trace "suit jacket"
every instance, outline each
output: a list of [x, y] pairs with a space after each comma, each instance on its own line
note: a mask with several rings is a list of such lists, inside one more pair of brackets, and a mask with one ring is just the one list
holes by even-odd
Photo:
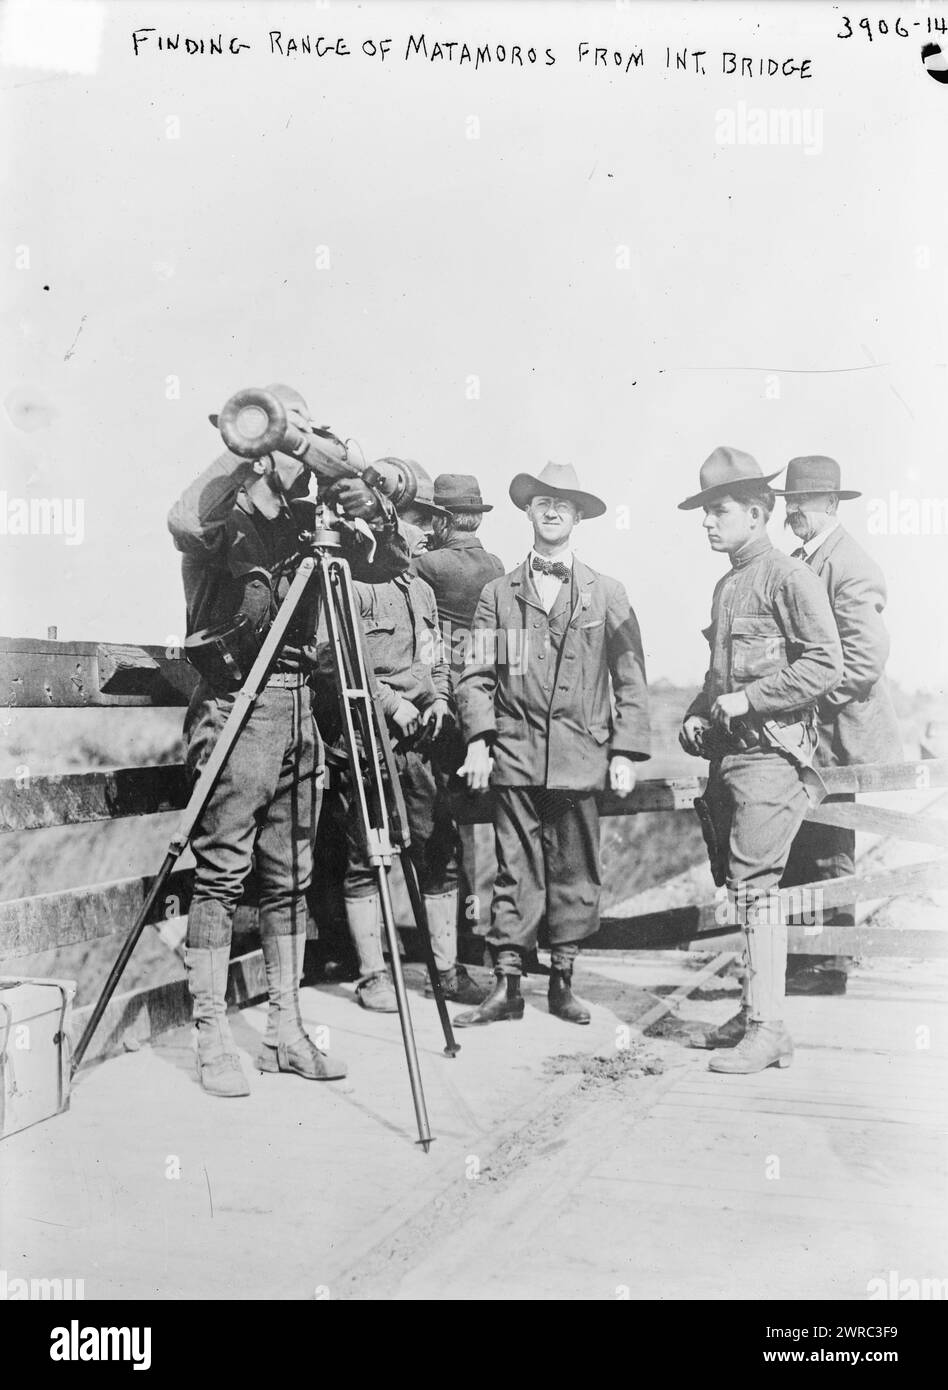
[[900, 730], [883, 674], [890, 641], [882, 616], [887, 597], [884, 577], [878, 565], [840, 525], [806, 562], [826, 588], [840, 636], [844, 662], [843, 680], [818, 705], [822, 741], [817, 758], [823, 765], [902, 761], [903, 751]]
[[591, 791], [603, 787], [611, 753], [644, 760], [650, 756], [647, 686], [639, 627], [621, 583], [601, 575], [574, 557], [571, 584], [565, 584], [549, 616], [539, 601], [526, 563], [484, 586], [475, 616], [471, 654], [455, 690], [461, 729], [467, 742], [480, 737], [492, 740], [493, 784]]
[[433, 589], [437, 602], [439, 618], [447, 628], [446, 639], [450, 648], [450, 632], [454, 629], [470, 629], [482, 589], [487, 582], [504, 574], [504, 564], [494, 555], [486, 551], [475, 534], [460, 532], [438, 549], [423, 552], [412, 560], [412, 567]]

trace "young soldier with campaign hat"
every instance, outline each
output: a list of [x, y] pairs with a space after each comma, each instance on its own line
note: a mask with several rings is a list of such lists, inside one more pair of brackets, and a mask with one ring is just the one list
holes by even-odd
[[572, 995], [571, 980], [580, 943], [598, 930], [601, 883], [597, 794], [607, 783], [622, 796], [634, 789], [636, 762], [650, 757], [647, 688], [639, 627], [621, 584], [596, 572], [572, 552], [571, 535], [578, 521], [603, 515], [607, 507], [598, 497], [580, 490], [573, 467], [548, 463], [537, 477], [519, 473], [510, 486], [510, 498], [529, 518], [535, 537], [525, 562], [485, 586], [475, 614], [472, 658], [458, 680], [455, 697], [468, 754], [461, 770], [473, 790], [493, 788], [497, 868], [487, 940], [493, 958], [497, 985], [484, 1004], [455, 1018], [459, 1027], [523, 1018], [524, 1002], [519, 992], [524, 957], [535, 950], [539, 926], [545, 917], [551, 948], [549, 1011], [568, 1022], [587, 1024], [590, 1010]]
[[[815, 762], [822, 767], [877, 762], [900, 762], [903, 755], [901, 733], [883, 673], [889, 650], [889, 638], [882, 615], [887, 599], [885, 579], [877, 564], [841, 525], [837, 503], [862, 496], [858, 491], [842, 488], [839, 463], [823, 455], [794, 457], [788, 465], [785, 488], [773, 490], [786, 501], [786, 524], [802, 544], [792, 553], [810, 567], [826, 590], [840, 637], [844, 666], [843, 681], [818, 703], [819, 742]], [[804, 821], [795, 839], [782, 883], [787, 887], [854, 873], [855, 831]], [[796, 994], [844, 994], [850, 958], [845, 956], [789, 956], [787, 991]], [[854, 905], [827, 912], [823, 926], [853, 926]], [[840, 794], [833, 801], [854, 801], [854, 795]]]
[[839, 639], [824, 589], [804, 565], [774, 548], [766, 531], [775, 497], [756, 460], [740, 450], [719, 446], [700, 468], [700, 491], [679, 504], [682, 510], [704, 509], [703, 525], [712, 549], [728, 556], [731, 568], [715, 585], [709, 629], [710, 663], [702, 689], [685, 715], [679, 741], [688, 753], [711, 760], [705, 798], [716, 878], [726, 884], [734, 922], [743, 928], [746, 954], [745, 993], [740, 1013], [705, 1038], [704, 1045], [720, 1049], [708, 1064], [713, 1071], [747, 1073], [791, 1063], [794, 1045], [784, 1025], [784, 978], [787, 948], [787, 923], [778, 901], [771, 898], [808, 805], [801, 769], [810, 762], [815, 741], [813, 719], [816, 703], [837, 685], [843, 670]]

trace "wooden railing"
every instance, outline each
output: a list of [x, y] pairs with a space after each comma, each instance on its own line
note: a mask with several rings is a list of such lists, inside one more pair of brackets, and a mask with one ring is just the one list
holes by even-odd
[[[185, 705], [196, 682], [192, 668], [160, 648], [0, 638], [0, 701], [19, 709]], [[23, 832], [177, 810], [184, 805], [188, 788], [181, 764], [0, 779], [0, 833]], [[150, 879], [137, 877], [0, 902], [0, 972], [9, 971], [9, 962], [44, 951], [123, 933], [142, 905]], [[721, 902], [705, 901], [633, 917], [605, 917], [589, 949], [665, 948], [731, 934], [734, 926], [721, 923]], [[866, 926], [858, 927], [791, 928], [791, 948], [795, 953], [895, 955], [926, 958], [948, 954], [948, 931], [929, 929]], [[948, 857], [938, 856], [902, 867], [863, 873], [808, 886], [821, 891], [823, 909], [948, 887]], [[188, 1019], [189, 1008], [183, 981], [116, 998], [100, 1031], [100, 1053], [130, 1035], [145, 1038]], [[809, 813], [809, 820], [917, 842], [943, 851], [948, 845], [948, 820], [860, 803], [829, 803]], [[865, 794], [948, 788], [948, 759], [840, 768], [823, 773], [830, 792]], [[693, 815], [693, 799], [703, 788], [703, 778], [642, 779], [628, 800], [604, 792], [600, 809], [605, 816], [663, 812]], [[246, 951], [247, 937], [241, 933], [231, 973], [231, 997], [242, 1001], [264, 992], [259, 951]], [[183, 869], [172, 876], [164, 901], [155, 907], [155, 924], [166, 921], [169, 912], [185, 915], [190, 900], [191, 873]], [[460, 819], [469, 826], [491, 820], [490, 795], [470, 798], [460, 809]]]

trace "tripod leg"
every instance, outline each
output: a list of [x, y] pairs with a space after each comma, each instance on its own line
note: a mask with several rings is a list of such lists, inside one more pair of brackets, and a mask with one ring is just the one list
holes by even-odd
[[440, 975], [435, 960], [425, 905], [420, 889], [416, 869], [409, 852], [405, 851], [401, 856], [402, 868], [413, 912], [420, 936], [425, 961], [445, 1040], [444, 1056], [453, 1058], [460, 1050], [460, 1045], [456, 1043], [447, 1007]]
[[409, 1006], [401, 964], [387, 869], [384, 865], [378, 864], [377, 869], [377, 878], [384, 926], [390, 955], [392, 972], [419, 1136], [419, 1142], [427, 1153], [432, 1142]]
[[[388, 748], [392, 799], [404, 815], [404, 806], [391, 753], [384, 716], [379, 705], [372, 667], [365, 659], [363, 639], [348, 566], [343, 559], [323, 557], [319, 572], [321, 601], [324, 609], [350, 772], [351, 789], [365, 855], [375, 871], [419, 1135], [419, 1142], [428, 1153], [432, 1139], [428, 1120], [407, 993], [402, 972], [388, 876], [393, 856], [388, 799], [384, 790], [380, 748]], [[364, 755], [365, 773], [360, 775]]]
[[142, 933], [154, 905], [177, 860], [183, 852], [205, 807], [256, 700], [278, 658], [286, 633], [314, 573], [315, 561], [309, 557], [302, 561], [243, 686], [236, 694], [233, 707], [195, 784], [158, 874], [154, 880], [134, 925], [116, 960], [73, 1055], [72, 1074], [77, 1070]]
[[180, 854], [169, 850], [157, 875], [151, 885], [141, 909], [103, 988], [73, 1054], [70, 1072], [73, 1076], [80, 1065], [107, 1006], [139, 940], [155, 903], [158, 899]]

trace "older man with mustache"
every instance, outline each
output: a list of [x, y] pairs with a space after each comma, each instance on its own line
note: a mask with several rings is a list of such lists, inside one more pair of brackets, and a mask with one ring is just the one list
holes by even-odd
[[[787, 466], [786, 488], [773, 490], [785, 500], [787, 525], [801, 544], [792, 554], [809, 566], [825, 588], [836, 622], [843, 651], [844, 673], [841, 683], [819, 701], [817, 763], [825, 767], [875, 762], [897, 762], [903, 758], [901, 734], [883, 673], [890, 641], [882, 616], [887, 600], [885, 580], [877, 564], [843, 527], [838, 516], [838, 502], [862, 496], [858, 491], [842, 488], [840, 465], [830, 457], [816, 455], [793, 458]], [[855, 834], [852, 830], [804, 822], [795, 839], [782, 883], [791, 886], [853, 874]], [[843, 956], [791, 955], [788, 960], [787, 991], [794, 994], [845, 994], [850, 958]], [[828, 912], [823, 925], [853, 926], [854, 904]], [[854, 797], [842, 794], [830, 800], [851, 801]]]

